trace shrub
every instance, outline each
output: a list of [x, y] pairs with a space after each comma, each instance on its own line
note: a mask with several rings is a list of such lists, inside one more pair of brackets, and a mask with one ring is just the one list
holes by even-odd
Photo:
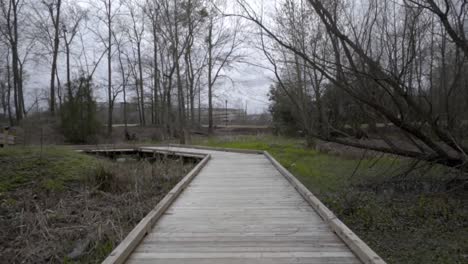
[[77, 79], [73, 80], [70, 86], [67, 98], [61, 109], [61, 130], [68, 142], [80, 144], [83, 143], [89, 143], [94, 140], [99, 130], [100, 125], [97, 119], [97, 110], [96, 103], [92, 95], [92, 89], [93, 85], [89, 77], [82, 76]]

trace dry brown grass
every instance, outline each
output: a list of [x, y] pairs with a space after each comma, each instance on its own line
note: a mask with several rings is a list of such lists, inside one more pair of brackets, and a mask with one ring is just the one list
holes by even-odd
[[[162, 160], [152, 163], [145, 161], [112, 162], [104, 159], [91, 164], [89, 159], [85, 159], [86, 165], [93, 168], [80, 177], [62, 181], [49, 175], [39, 173], [34, 177], [51, 177], [52, 181], [46, 181], [49, 185], [43, 186], [31, 177], [20, 184], [0, 192], [0, 254], [4, 263], [100, 263], [126, 235], [164, 196], [193, 166], [193, 164], [183, 164], [182, 160]], [[33, 166], [51, 166], [43, 161], [49, 158], [46, 150], [42, 155], [41, 162]], [[12, 169], [19, 167], [15, 172], [22, 173], [21, 163], [14, 164], [9, 163]], [[74, 166], [74, 160], [66, 166]], [[35, 169], [28, 165], [28, 171]]]

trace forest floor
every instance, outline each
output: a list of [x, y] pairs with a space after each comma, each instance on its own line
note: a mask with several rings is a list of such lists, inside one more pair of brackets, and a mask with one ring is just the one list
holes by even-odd
[[41, 149], [37, 147], [15, 147], [0, 150], [0, 255], [3, 263], [100, 263], [112, 250], [135, 226], [194, 165], [184, 163], [180, 160], [163, 160], [152, 163], [131, 158], [121, 162], [115, 162], [105, 158], [97, 158], [76, 152], [66, 148], [48, 147]]
[[373, 249], [389, 263], [468, 263], [468, 191], [457, 179], [464, 176], [458, 172], [441, 166], [385, 155], [368, 155], [364, 152], [338, 147], [332, 151], [333, 146], [326, 146], [327, 152], [306, 148], [304, 140], [264, 136], [231, 136], [227, 137], [205, 138], [194, 139], [194, 144], [219, 147], [267, 150], [284, 166], [289, 170], [308, 188], [315, 194], [347, 225]]

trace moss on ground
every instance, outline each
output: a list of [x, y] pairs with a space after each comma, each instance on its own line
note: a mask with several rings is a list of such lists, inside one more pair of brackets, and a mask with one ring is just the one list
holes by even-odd
[[312, 149], [306, 148], [304, 140], [267, 136], [238, 136], [234, 137], [199, 139], [194, 141], [195, 144], [217, 147], [266, 150], [272, 154], [280, 163], [294, 174], [300, 181], [323, 201], [344, 222], [389, 263], [468, 263], [468, 198], [464, 190], [450, 191], [446, 187], [456, 173], [444, 167], [389, 156], [361, 159], [356, 159], [322, 153]]
[[37, 188], [42, 188], [49, 191], [63, 190], [66, 183], [86, 179], [87, 176], [95, 171], [99, 163], [94, 158], [65, 148], [55, 147], [47, 147], [42, 149], [37, 147], [10, 148], [0, 149], [0, 188], [0, 193], [13, 190], [20, 187], [25, 184], [29, 184], [34, 183]]

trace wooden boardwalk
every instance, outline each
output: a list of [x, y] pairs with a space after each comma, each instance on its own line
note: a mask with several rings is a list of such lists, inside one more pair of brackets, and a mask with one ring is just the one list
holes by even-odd
[[188, 263], [224, 264], [245, 263], [362, 263], [347, 245], [334, 233], [330, 227], [282, 174], [278, 170], [265, 155], [227, 152], [208, 150], [168, 147], [146, 148], [152, 149], [209, 154], [211, 159], [159, 219], [127, 259], [127, 263], [162, 263], [171, 264]]

